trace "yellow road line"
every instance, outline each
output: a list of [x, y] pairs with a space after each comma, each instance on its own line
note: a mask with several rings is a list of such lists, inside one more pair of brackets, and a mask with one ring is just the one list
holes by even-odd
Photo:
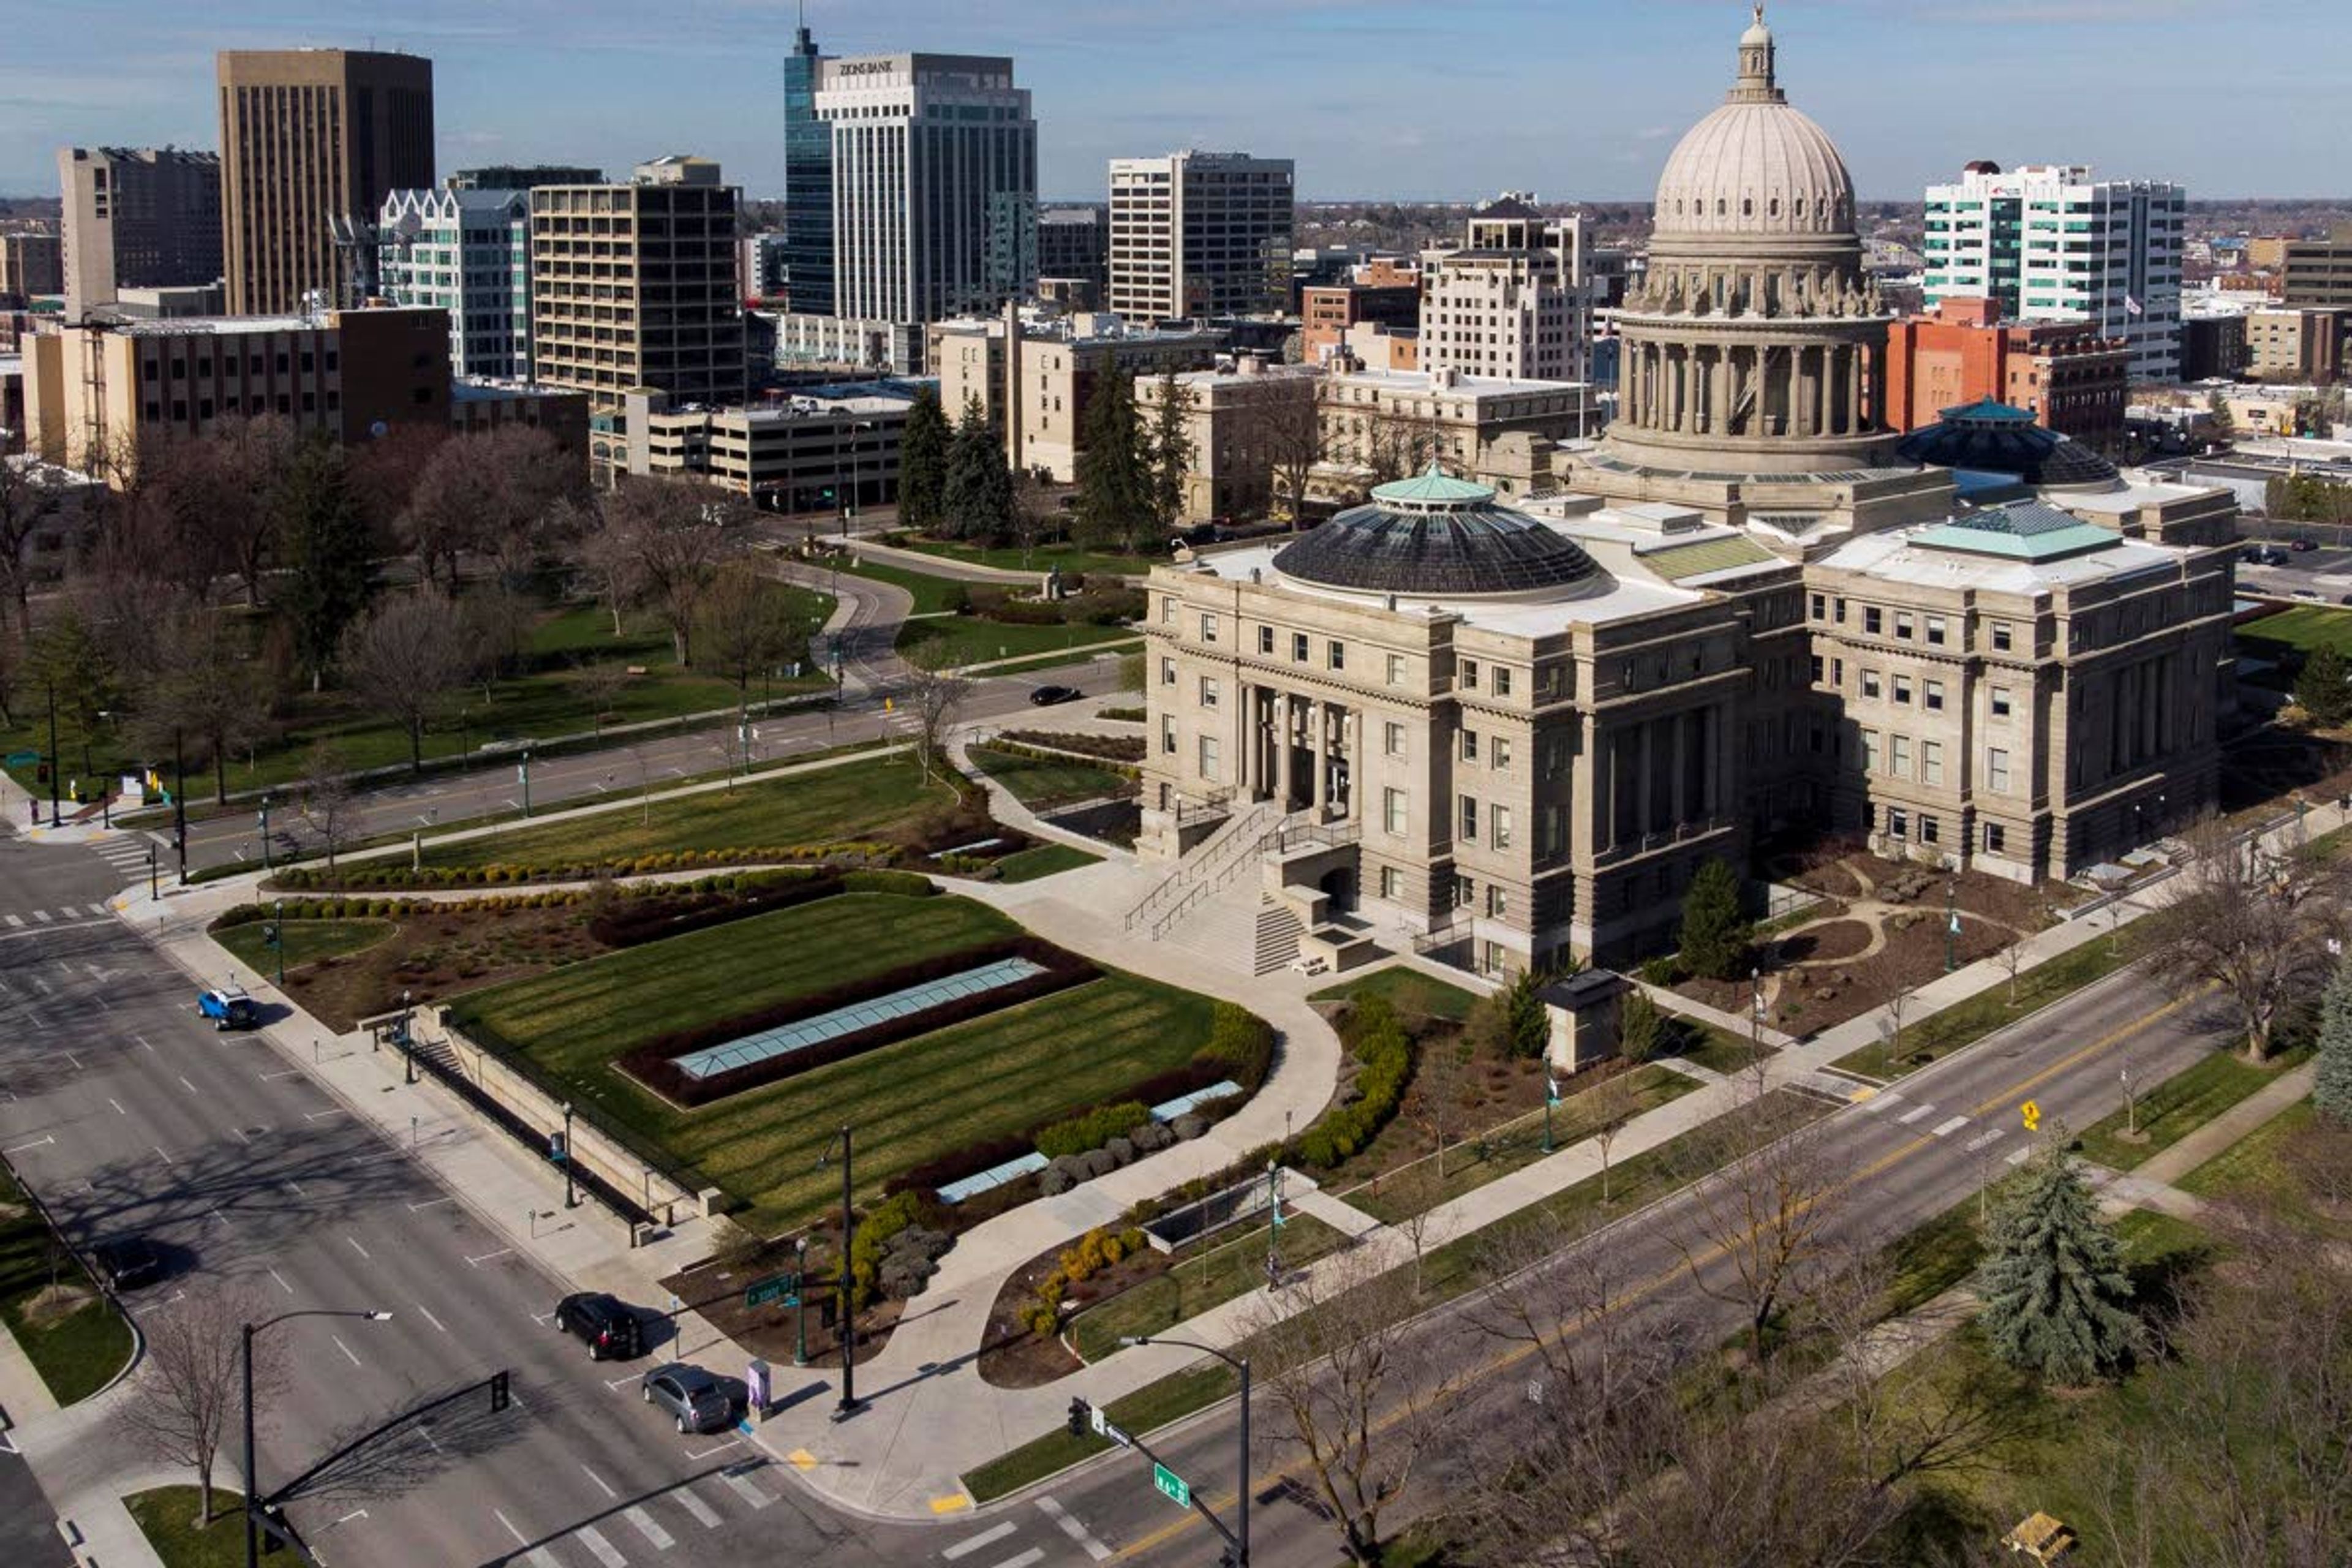
[[929, 1505], [933, 1515], [942, 1516], [968, 1510], [972, 1506], [970, 1497], [960, 1490], [956, 1493], [931, 1499]]
[[[2053, 1077], [2110, 1047], [2127, 1035], [2156, 1023], [2211, 992], [2209, 984], [2120, 1025], [2096, 1040], [1981, 1102], [1970, 1114], [1980, 1115], [2028, 1092]], [[1683, 1275], [1727, 1253], [1727, 1247], [1719, 1244], [1696, 1258], [1675, 1265], [1620, 1294], [1611, 1311], [1649, 1298]], [[1123, 1560], [1142, 1554], [1202, 1523], [1197, 1513], [1189, 1513], [1119, 1550], [1116, 1556]], [[1522, 1343], [1473, 1366], [1462, 1381], [1464, 1386], [1481, 1382], [1538, 1353], [1540, 1346]], [[1939, 1141], [1925, 1134], [1907, 1142], [1855, 1174], [1846, 1184], [1850, 1186], [1874, 1177]], [[1306, 1474], [1306, 1464], [1296, 1461], [1252, 1480], [1296, 1481]], [[1222, 1494], [1206, 1500], [1213, 1511], [1231, 1506], [1237, 1494]], [[1373, 1432], [1384, 1431], [1403, 1415], [1394, 1412], [1373, 1422]], [[1710, 1172], [1698, 1179], [1705, 1182], [1717, 1173]]]

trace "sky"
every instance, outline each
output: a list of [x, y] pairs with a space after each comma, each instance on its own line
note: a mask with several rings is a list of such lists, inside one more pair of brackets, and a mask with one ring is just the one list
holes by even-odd
[[[1730, 0], [807, 0], [807, 23], [828, 55], [937, 50], [1012, 55], [1039, 121], [1041, 195], [1102, 200], [1107, 159], [1191, 146], [1295, 158], [1301, 198], [1477, 199], [1511, 187], [1555, 200], [1646, 200], [1675, 139], [1728, 88], [1748, 5]], [[366, 6], [320, 0], [0, 0], [0, 194], [55, 194], [57, 147], [76, 144], [215, 146], [215, 49], [315, 45], [405, 48], [435, 60], [440, 167], [537, 162], [599, 164], [614, 174], [664, 152], [713, 156], [754, 197], [781, 191], [781, 64], [795, 22], [792, 0], [402, 0]], [[1841, 144], [1864, 199], [1910, 199], [1969, 160], [2091, 163], [2105, 175], [2181, 180], [2193, 196], [2351, 196], [2352, 97], [2342, 90], [2348, 0], [1772, 0], [1783, 86]]]

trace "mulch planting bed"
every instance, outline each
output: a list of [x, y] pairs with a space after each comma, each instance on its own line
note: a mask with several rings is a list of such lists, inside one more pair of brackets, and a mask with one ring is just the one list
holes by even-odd
[[1781, 968], [1796, 964], [1849, 959], [1864, 952], [1871, 942], [1872, 928], [1861, 921], [1837, 920], [1780, 935], [1770, 942], [1768, 956], [1773, 967]]
[[434, 911], [394, 920], [394, 935], [357, 954], [323, 960], [287, 972], [286, 993], [303, 1008], [338, 1032], [353, 1028], [358, 1019], [401, 1007], [403, 994], [420, 1005], [494, 984], [538, 973], [606, 951], [587, 931], [593, 910], [585, 904], [549, 908]]

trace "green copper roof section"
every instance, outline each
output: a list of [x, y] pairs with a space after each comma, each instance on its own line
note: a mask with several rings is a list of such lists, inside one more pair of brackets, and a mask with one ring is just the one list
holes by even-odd
[[1920, 531], [1913, 542], [1923, 546], [2023, 561], [2045, 562], [2111, 547], [2120, 542], [2120, 535], [2039, 502], [2022, 502], [2009, 506], [1984, 509]]
[[2035, 423], [2035, 416], [2030, 411], [1989, 397], [1969, 404], [1939, 409], [1940, 417], [1945, 420], [2030, 425]]
[[1375, 487], [1371, 493], [1374, 500], [1465, 505], [1490, 501], [1496, 493], [1491, 487], [1446, 476], [1433, 460], [1426, 469], [1415, 477]]
[[1687, 578], [1729, 569], [1769, 563], [1777, 559], [1770, 552], [1747, 537], [1736, 536], [1675, 546], [1644, 553], [1640, 557], [1642, 563], [1670, 582], [1679, 582]]

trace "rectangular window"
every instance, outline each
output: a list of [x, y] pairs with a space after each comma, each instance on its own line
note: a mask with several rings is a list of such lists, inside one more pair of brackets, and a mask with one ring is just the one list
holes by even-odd
[[1939, 842], [1939, 826], [1937, 818], [1931, 815], [1923, 815], [1919, 820], [1919, 838], [1923, 844], [1934, 845]]
[[1490, 975], [1500, 975], [1506, 973], [1507, 966], [1507, 951], [1499, 942], [1490, 941], [1484, 944], [1483, 972]]
[[2009, 793], [2011, 784], [2010, 753], [2005, 748], [1989, 748], [1987, 753], [1987, 784], [1989, 789], [1998, 793]]
[[1864, 698], [1876, 699], [1882, 695], [1882, 678], [1878, 671], [1866, 668], [1860, 672], [1861, 693]]
[[1833, 600], [1833, 619], [1838, 624], [1844, 624], [1846, 617], [1846, 601], [1841, 596]]
[[1380, 895], [1383, 900], [1393, 902], [1401, 901], [1404, 896], [1403, 872], [1398, 867], [1382, 867], [1380, 875]]
[[1174, 686], [1177, 682], [1177, 672], [1176, 666], [1172, 658], [1163, 658], [1160, 661], [1161, 682], [1163, 686]]
[[1928, 645], [1940, 647], [1945, 645], [1947, 638], [1947, 622], [1943, 616], [1929, 616], [1926, 619], [1926, 640]]
[[1864, 773], [1875, 773], [1879, 771], [1880, 760], [1880, 734], [1873, 730], [1865, 729], [1861, 731]]
[[1456, 874], [1454, 884], [1453, 906], [1458, 908], [1469, 907], [1473, 900], [1475, 893], [1475, 885], [1470, 878]]
[[1489, 838], [1493, 848], [1507, 850], [1512, 845], [1513, 822], [1510, 808], [1496, 805], [1489, 810]]
[[1199, 773], [1203, 780], [1214, 781], [1220, 778], [1220, 752], [1218, 737], [1203, 736], [1199, 739]]
[[1218, 683], [1215, 679], [1204, 676], [1199, 679], [1199, 705], [1205, 709], [1215, 709], [1219, 703], [1219, 691]]
[[1218, 616], [1213, 613], [1202, 613], [1200, 617], [1200, 638], [1203, 643], [1213, 644], [1218, 641]]
[[1488, 917], [1500, 919], [1507, 915], [1508, 910], [1507, 889], [1496, 885], [1488, 885], [1485, 910]]
[[1874, 606], [1866, 606], [1864, 610], [1863, 626], [1865, 633], [1874, 635], [1881, 633], [1883, 626], [1881, 609]]
[[1173, 717], [1163, 715], [1161, 721], [1161, 748], [1163, 754], [1173, 755], [1177, 750], [1177, 735]]
[[1892, 694], [1894, 702], [1908, 705], [1911, 701], [1913, 694], [1912, 681], [1908, 676], [1897, 674], [1892, 678]]
[[1393, 788], [1383, 790], [1383, 821], [1385, 831], [1391, 837], [1402, 837], [1407, 833], [1408, 800], [1404, 791]]
[[1915, 628], [1914, 617], [1909, 612], [1897, 612], [1895, 617], [1895, 634], [1898, 638], [1907, 640], [1913, 638]]
[[1176, 621], [1178, 604], [1174, 595], [1165, 595], [1161, 601], [1161, 624], [1172, 626]]
[[1327, 645], [1327, 668], [1336, 671], [1344, 669], [1345, 664], [1344, 644], [1337, 640], [1329, 640]]
[[1810, 617], [1815, 621], [1821, 621], [1826, 618], [1826, 595], [1818, 593], [1810, 595]]
[[1991, 640], [1993, 648], [2000, 651], [2009, 651], [2012, 645], [2012, 636], [2011, 625], [2005, 622], [1994, 622], [1991, 628]]
[[1923, 683], [1922, 695], [1924, 707], [1930, 711], [1943, 710], [1945, 691], [1943, 682], [1937, 679], [1926, 679]]
[[1810, 661], [1810, 670], [1811, 679], [1813, 684], [1818, 685], [1823, 681], [1825, 675], [1825, 662], [1822, 656], [1812, 655]]
[[1304, 633], [1293, 633], [1291, 642], [1291, 656], [1294, 661], [1301, 663], [1307, 662], [1309, 657], [1309, 637]]
[[1498, 698], [1508, 698], [1513, 692], [1513, 672], [1508, 667], [1496, 667], [1492, 672], [1492, 693]]
[[1990, 710], [1991, 716], [1997, 718], [2008, 718], [2011, 712], [2011, 693], [2010, 689], [2003, 687], [1994, 687], [1990, 689]]
[[1475, 843], [1477, 837], [1478, 805], [1475, 798], [1465, 795], [1459, 799], [1459, 837], [1465, 843]]
[[1940, 785], [1944, 783], [1943, 763], [1943, 743], [1936, 741], [1923, 741], [1921, 750], [1922, 781], [1928, 785]]
[[1465, 730], [1460, 735], [1460, 754], [1463, 761], [1475, 763], [1479, 759], [1479, 737], [1475, 731]]
[[1403, 656], [1391, 653], [1387, 658], [1387, 683], [1391, 686], [1402, 686], [1406, 679], [1406, 665]]
[[1405, 727], [1401, 723], [1391, 721], [1385, 723], [1383, 728], [1384, 752], [1388, 756], [1400, 757], [1405, 755]]
[[1510, 753], [1510, 742], [1507, 738], [1495, 737], [1490, 745], [1490, 766], [1498, 771], [1508, 771], [1511, 765]]
[[1274, 651], [1275, 631], [1271, 626], [1259, 626], [1257, 639], [1258, 652], [1263, 656], [1271, 657]]
[[1911, 777], [1911, 753], [1910, 738], [1903, 735], [1890, 736], [1890, 772], [1895, 776], [1906, 779]]
[[1462, 689], [1474, 691], [1479, 688], [1479, 667], [1475, 660], [1464, 659], [1460, 665], [1460, 678]]
[[1908, 837], [1908, 816], [1906, 809], [1899, 806], [1889, 806], [1887, 813], [1887, 833], [1893, 837], [1900, 838]]
[[2005, 852], [2005, 829], [2003, 825], [1989, 822], [1984, 824], [1983, 832], [1984, 848], [1989, 853], [1998, 854]]

